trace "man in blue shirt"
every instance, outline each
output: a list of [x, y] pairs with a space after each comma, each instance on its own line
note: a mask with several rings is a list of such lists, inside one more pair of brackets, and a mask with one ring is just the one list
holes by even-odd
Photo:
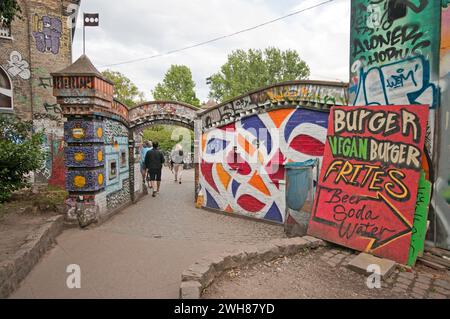
[[148, 187], [151, 188], [152, 188], [152, 186], [150, 182], [147, 178], [146, 174], [145, 159], [147, 152], [151, 150], [152, 148], [152, 142], [150, 141], [145, 141], [143, 147], [141, 151], [140, 162], [141, 173], [143, 177], [144, 185], [146, 180], [147, 179]]

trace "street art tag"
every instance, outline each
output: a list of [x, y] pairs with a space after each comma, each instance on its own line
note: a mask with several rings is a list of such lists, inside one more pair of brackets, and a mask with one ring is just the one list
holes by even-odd
[[359, 107], [337, 106], [333, 107], [330, 113], [328, 131], [321, 172], [317, 188], [313, 211], [308, 229], [308, 234], [357, 250], [367, 252], [405, 264], [408, 258], [422, 159], [429, 107], [422, 105], [395, 106], [384, 106]]

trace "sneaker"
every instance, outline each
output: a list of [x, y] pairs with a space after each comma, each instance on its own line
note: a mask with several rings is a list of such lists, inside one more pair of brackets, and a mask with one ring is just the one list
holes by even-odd
[[153, 190], [152, 197], [156, 197], [156, 193], [158, 192], [154, 191]]
[[179, 185], [180, 184], [183, 182], [179, 181]]

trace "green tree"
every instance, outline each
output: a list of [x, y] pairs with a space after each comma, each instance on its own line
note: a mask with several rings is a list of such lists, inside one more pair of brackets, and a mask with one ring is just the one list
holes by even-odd
[[17, 0], [1, 0], [0, 3], [0, 26], [2, 23], [9, 28], [13, 20], [17, 17], [17, 18], [22, 19], [20, 15], [21, 11], [20, 5], [18, 4]]
[[227, 62], [223, 65], [218, 73], [213, 74], [210, 78], [211, 83], [209, 96], [219, 102], [230, 99], [258, 88], [285, 81], [305, 79], [311, 74], [308, 66], [300, 57], [297, 51], [291, 50], [282, 51], [278, 48], [270, 47], [263, 51], [258, 49], [256, 50], [251, 49], [247, 51], [241, 50], [233, 51], [228, 57]]
[[36, 170], [41, 167], [46, 155], [42, 148], [43, 138], [44, 136], [42, 132], [36, 133], [32, 133], [32, 123], [23, 121], [14, 116], [4, 115], [0, 115], [0, 202], [7, 201], [13, 192], [22, 188], [28, 186], [26, 175], [32, 171]]
[[172, 65], [166, 73], [162, 83], [158, 83], [152, 93], [155, 100], [170, 100], [187, 103], [195, 106], [199, 106], [200, 102], [194, 90], [195, 86], [195, 83], [192, 78], [191, 70], [187, 66], [181, 65]]
[[144, 95], [132, 81], [123, 74], [117, 71], [113, 71], [108, 69], [102, 72], [103, 76], [114, 83], [114, 97], [123, 103], [131, 109], [139, 104], [144, 102]]
[[[191, 149], [193, 146], [193, 132], [187, 129], [176, 126], [170, 125], [155, 125], [143, 131], [143, 140], [154, 141], [158, 141], [160, 149], [165, 152], [169, 152], [173, 149], [176, 144], [181, 142], [186, 143], [186, 139], [190, 139], [188, 142], [192, 143]], [[189, 134], [190, 137], [185, 136]]]

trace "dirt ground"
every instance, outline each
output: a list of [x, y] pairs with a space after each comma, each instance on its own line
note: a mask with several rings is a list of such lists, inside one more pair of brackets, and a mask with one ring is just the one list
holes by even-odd
[[326, 250], [326, 248], [320, 248], [316, 250], [306, 251], [294, 256], [281, 258], [268, 262], [231, 270], [225, 273], [204, 291], [203, 298], [207, 299], [211, 298], [264, 299], [270, 299], [329, 298], [333, 299], [370, 298], [401, 298], [396, 294], [384, 283], [380, 289], [369, 289], [366, 285], [366, 277], [345, 268], [333, 268], [319, 258]]
[[35, 215], [12, 213], [4, 214], [0, 219], [0, 262], [4, 261], [12, 257], [22, 244], [26, 243], [26, 237], [45, 222], [50, 217], [55, 214], [45, 214]]
[[61, 209], [61, 205], [64, 205], [65, 192], [58, 189], [52, 189], [47, 187], [41, 190], [36, 194], [32, 193], [31, 190], [24, 190], [13, 195], [10, 201], [0, 204], [0, 262], [4, 261], [12, 257], [22, 244], [24, 244], [27, 236], [44, 223], [49, 218], [57, 214]]

